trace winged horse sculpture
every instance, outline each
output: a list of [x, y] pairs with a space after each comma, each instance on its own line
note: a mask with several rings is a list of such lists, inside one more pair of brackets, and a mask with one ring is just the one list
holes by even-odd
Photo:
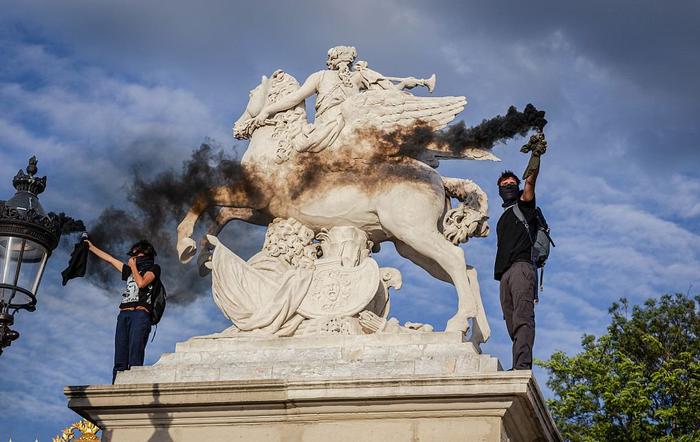
[[[448, 321], [446, 330], [465, 333], [470, 326], [468, 320], [473, 318], [471, 340], [477, 343], [488, 340], [490, 330], [482, 303], [476, 269], [466, 264], [464, 250], [457, 245], [472, 236], [487, 236], [487, 196], [476, 184], [468, 180], [441, 177], [434, 167], [436, 158], [450, 155], [437, 143], [404, 138], [405, 134], [415, 135], [415, 127], [433, 131], [443, 128], [465, 107], [465, 97], [418, 97], [401, 90], [418, 85], [434, 87], [434, 80], [398, 79], [383, 76], [359, 62], [354, 70], [349, 68], [355, 57], [354, 48], [342, 46], [329, 50], [328, 69], [312, 74], [302, 86], [288, 73], [278, 70], [252, 90], [246, 109], [234, 125], [234, 136], [250, 141], [240, 163], [244, 177], [204, 191], [178, 226], [178, 255], [183, 263], [195, 257], [197, 246], [191, 236], [199, 216], [213, 205], [222, 208], [210, 233], [217, 233], [226, 222], [236, 218], [265, 226], [274, 218], [294, 218], [316, 233], [337, 226], [351, 226], [363, 230], [375, 246], [386, 241], [393, 242], [398, 252], [436, 277], [455, 286], [458, 297], [458, 310]], [[470, 159], [496, 159], [488, 150], [465, 147], [458, 156]], [[317, 94], [314, 123], [308, 123], [304, 99]], [[462, 201], [465, 209], [457, 213], [451, 204], [451, 197]], [[411, 143], [411, 156], [401, 152]]]

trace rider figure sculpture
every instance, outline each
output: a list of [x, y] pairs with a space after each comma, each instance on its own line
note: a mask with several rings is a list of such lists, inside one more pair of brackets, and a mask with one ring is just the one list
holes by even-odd
[[353, 46], [337, 46], [329, 49], [326, 63], [329, 69], [316, 72], [310, 75], [299, 89], [264, 107], [255, 118], [255, 126], [262, 126], [268, 123], [270, 117], [299, 105], [307, 98], [316, 94], [315, 117], [313, 124], [308, 124], [292, 141], [295, 150], [301, 152], [305, 151], [318, 152], [329, 146], [337, 139], [345, 125], [342, 104], [349, 98], [358, 94], [364, 90], [380, 88], [400, 90], [422, 84], [412, 77], [395, 80], [402, 82], [395, 85], [386, 77], [368, 68], [366, 62], [361, 62], [356, 70], [350, 69], [358, 54]]

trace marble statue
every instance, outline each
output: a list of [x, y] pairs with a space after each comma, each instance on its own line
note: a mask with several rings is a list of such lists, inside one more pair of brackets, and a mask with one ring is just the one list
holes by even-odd
[[[361, 334], [362, 323], [357, 315], [362, 312], [384, 318], [388, 311], [389, 287], [400, 288], [400, 273], [394, 268], [380, 268], [374, 259], [369, 257], [371, 245], [365, 232], [354, 227], [334, 227], [327, 231], [323, 230], [317, 235], [297, 220], [277, 218], [268, 228], [263, 249], [246, 262], [212, 236], [208, 239], [214, 246], [213, 257], [206, 265], [212, 269], [214, 300], [223, 312], [235, 325], [232, 331], [247, 331], [285, 336], [312, 334], [316, 332], [331, 331], [328, 327], [345, 329], [345, 334]], [[314, 237], [321, 241], [313, 243]]]
[[[472, 318], [471, 340], [477, 344], [488, 339], [490, 332], [481, 299], [476, 270], [467, 264], [460, 243], [489, 234], [486, 195], [473, 181], [441, 176], [435, 169], [442, 148], [431, 141], [421, 144], [411, 138], [422, 130], [434, 131], [445, 127], [466, 105], [465, 97], [418, 97], [405, 90], [422, 86], [434, 91], [435, 75], [427, 79], [390, 77], [370, 69], [367, 62], [356, 62], [356, 48], [340, 46], [328, 50], [327, 69], [311, 74], [301, 85], [290, 74], [278, 69], [250, 92], [249, 102], [232, 130], [236, 138], [250, 140], [241, 161], [241, 173], [220, 186], [205, 190], [178, 226], [178, 254], [183, 263], [195, 257], [197, 247], [192, 235], [196, 221], [211, 205], [222, 208], [200, 247], [213, 253], [203, 255], [202, 265], [212, 272], [214, 300], [235, 325], [230, 332], [268, 333], [280, 336], [321, 333], [419, 333], [431, 330], [430, 326], [408, 323], [402, 327], [388, 317], [389, 288], [399, 289], [402, 280], [396, 269], [380, 268], [373, 257], [382, 242], [392, 241], [398, 252], [439, 279], [452, 283], [457, 290], [458, 309], [448, 322], [446, 330], [467, 333]], [[215, 234], [233, 218], [269, 227], [262, 252], [245, 261], [218, 241]], [[459, 153], [460, 159], [497, 160], [488, 150], [466, 146]], [[304, 100], [316, 95], [313, 123], [307, 119]]]

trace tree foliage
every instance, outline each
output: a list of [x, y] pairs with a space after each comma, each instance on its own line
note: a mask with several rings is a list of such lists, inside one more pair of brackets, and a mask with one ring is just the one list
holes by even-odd
[[698, 311], [700, 296], [690, 297], [680, 294], [647, 300], [642, 306], [631, 307], [625, 298], [613, 304], [609, 310], [611, 321], [606, 333], [597, 339], [591, 335], [584, 335], [582, 342], [583, 352], [571, 357], [560, 351], [554, 353], [548, 361], [537, 361], [537, 364], [547, 369], [550, 377], [547, 383], [556, 396], [548, 402], [560, 431], [570, 441], [695, 441], [700, 440], [700, 315]]

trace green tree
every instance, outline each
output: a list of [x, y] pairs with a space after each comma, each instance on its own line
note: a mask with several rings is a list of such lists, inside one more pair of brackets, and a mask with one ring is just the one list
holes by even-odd
[[663, 296], [659, 299], [649, 299], [641, 306], [630, 307], [626, 299], [613, 303], [609, 311], [612, 319], [606, 334], [599, 337], [584, 335], [582, 342], [583, 352], [571, 357], [560, 351], [554, 353], [548, 361], [537, 361], [537, 364], [547, 369], [550, 376], [547, 384], [556, 396], [547, 402], [560, 430], [565, 438], [572, 441], [700, 441], [700, 313], [700, 295], [693, 298], [680, 294]]

